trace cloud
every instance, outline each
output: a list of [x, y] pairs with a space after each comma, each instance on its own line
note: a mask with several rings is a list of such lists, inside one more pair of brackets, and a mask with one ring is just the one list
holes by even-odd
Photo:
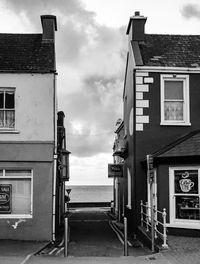
[[[115, 123], [118, 118], [121, 117], [121, 101], [123, 82], [118, 79], [103, 79], [103, 77], [99, 78], [97, 76], [93, 76], [92, 78], [85, 81], [85, 87], [81, 91], [65, 95], [62, 102], [66, 102], [61, 107], [67, 116], [66, 117], [67, 124], [66, 126], [68, 147], [73, 154], [74, 155], [83, 157], [84, 156], [88, 157], [100, 153], [107, 153], [112, 151], [112, 149], [114, 138]], [[69, 116], [66, 114], [71, 112]]]
[[188, 19], [193, 18], [198, 18], [199, 20], [200, 16], [200, 6], [196, 4], [188, 4], [184, 6], [181, 11], [182, 16]]
[[105, 153], [112, 152], [112, 147], [114, 136], [115, 123], [118, 118], [122, 116], [121, 106], [122, 102], [123, 84], [123, 80], [125, 68], [126, 52], [126, 42], [125, 27], [117, 28], [112, 28], [97, 23], [95, 19], [96, 13], [86, 10], [82, 2], [78, 0], [34, 0], [34, 4], [32, 0], [7, 0], [3, 3], [8, 9], [19, 15], [22, 21], [28, 21], [25, 23], [40, 32], [41, 26], [39, 16], [43, 14], [52, 14], [57, 16], [58, 30], [56, 33], [56, 51], [58, 74], [58, 92], [59, 110], [64, 110], [66, 117], [67, 145], [72, 154], [81, 157], [90, 157], [99, 153]]

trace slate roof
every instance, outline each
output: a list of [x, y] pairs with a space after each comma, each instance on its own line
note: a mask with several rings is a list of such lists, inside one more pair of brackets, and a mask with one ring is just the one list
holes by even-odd
[[140, 50], [144, 65], [147, 66], [154, 66], [177, 67], [200, 67], [200, 35], [171, 35], [149, 34], [145, 34], [145, 38], [144, 42], [139, 43]]
[[54, 42], [42, 42], [42, 34], [0, 34], [0, 72], [10, 72], [46, 73], [51, 72], [55, 70], [54, 63]]
[[196, 130], [198, 131], [194, 131], [178, 139], [170, 144], [159, 150], [154, 153], [153, 152], [153, 157], [181, 157], [188, 156], [186, 157], [193, 156], [200, 156], [200, 130]]

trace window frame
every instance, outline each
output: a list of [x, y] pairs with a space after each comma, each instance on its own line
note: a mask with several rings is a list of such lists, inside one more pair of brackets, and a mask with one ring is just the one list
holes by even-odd
[[197, 170], [198, 172], [198, 194], [186, 194], [189, 196], [198, 196], [200, 200], [200, 166], [181, 166], [179, 167], [170, 167], [169, 170], [169, 213], [170, 215], [169, 220], [169, 224], [166, 225], [170, 227], [193, 229], [193, 228], [198, 229], [200, 229], [200, 220], [190, 219], [180, 219], [176, 218], [176, 210], [175, 197], [177, 196], [181, 196], [181, 194], [175, 194], [174, 190], [175, 182], [174, 184], [175, 176], [175, 171], [180, 170], [186, 171], [189, 170]]
[[[161, 98], [160, 102], [161, 114], [161, 120], [160, 125], [171, 126], [189, 126], [191, 125], [190, 120], [190, 107], [189, 102], [190, 104], [189, 91], [189, 75], [185, 75], [167, 74], [161, 74], [160, 79], [160, 94]], [[179, 81], [183, 83], [183, 120], [165, 120], [165, 114], [164, 105], [165, 101], [164, 94], [165, 84], [164, 86], [165, 81]], [[179, 100], [175, 100], [173, 101], [177, 101]]]
[[[5, 219], [22, 218], [33, 218], [33, 169], [29, 168], [0, 168], [3, 172], [3, 174], [4, 175], [0, 176], [0, 180], [2, 179], [6, 180], [13, 179], [30, 179], [31, 183], [31, 192], [30, 199], [31, 201], [30, 214], [0, 214], [0, 219]], [[6, 176], [5, 170], [6, 171], [10, 170], [9, 171], [15, 170], [26, 171], [30, 170], [31, 174], [30, 176]]]
[[[0, 87], [0, 92], [3, 92], [4, 94], [4, 107], [1, 109], [0, 110], [2, 110], [4, 113], [4, 122], [5, 120], [5, 111], [8, 110], [6, 111], [10, 110], [14, 111], [14, 118], [15, 124], [14, 122], [14, 127], [11, 128], [7, 127], [3, 126], [5, 127], [0, 127], [0, 132], [3, 131], [3, 132], [8, 131], [15, 131], [16, 129], [16, 99], [15, 101], [16, 95], [16, 88], [14, 87]], [[13, 92], [14, 94], [14, 108], [12, 109], [8, 109], [10, 108], [6, 109], [5, 106], [5, 93], [7, 92]]]

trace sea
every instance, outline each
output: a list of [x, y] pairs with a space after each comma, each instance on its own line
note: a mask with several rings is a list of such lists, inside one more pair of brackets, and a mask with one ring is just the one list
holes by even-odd
[[66, 190], [69, 189], [71, 189], [69, 196], [70, 198], [70, 202], [111, 202], [109, 201], [113, 200], [113, 186], [109, 185], [69, 185], [71, 186], [66, 186]]

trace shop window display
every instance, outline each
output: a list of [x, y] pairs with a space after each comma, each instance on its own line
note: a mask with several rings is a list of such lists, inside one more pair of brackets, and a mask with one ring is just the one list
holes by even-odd
[[198, 220], [200, 219], [199, 206], [199, 181], [198, 170], [175, 170], [174, 173], [174, 187], [175, 209], [175, 218], [178, 219], [183, 219]]
[[32, 170], [9, 170], [2, 169], [4, 170], [0, 170], [0, 218], [3, 217], [9, 218], [18, 217], [31, 217], [32, 213]]

